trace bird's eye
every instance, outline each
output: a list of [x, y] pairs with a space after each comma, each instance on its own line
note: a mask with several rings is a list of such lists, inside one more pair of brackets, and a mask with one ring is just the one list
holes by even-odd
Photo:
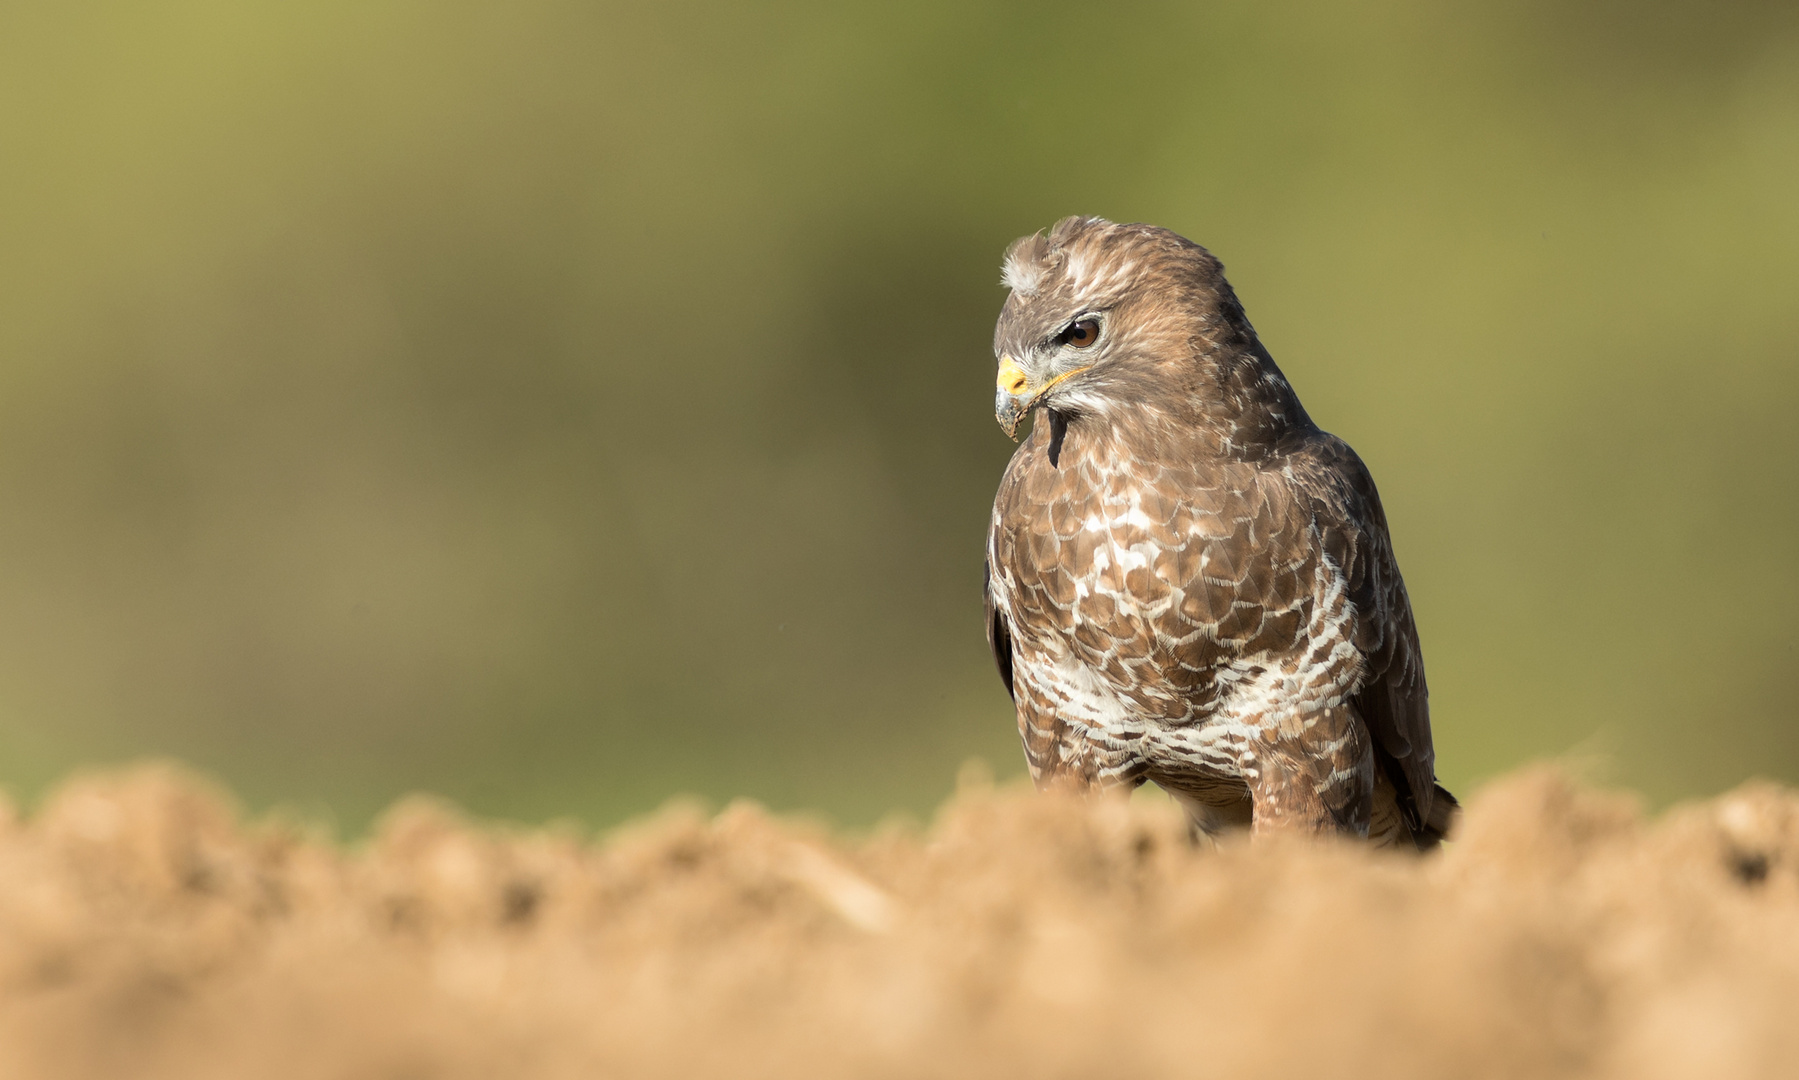
[[1062, 343], [1066, 344], [1078, 349], [1088, 348], [1099, 339], [1099, 326], [1097, 321], [1092, 319], [1081, 319], [1072, 324], [1059, 336]]

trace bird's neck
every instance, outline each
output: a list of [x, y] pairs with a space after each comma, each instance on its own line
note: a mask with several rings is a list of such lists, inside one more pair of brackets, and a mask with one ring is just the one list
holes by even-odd
[[1279, 453], [1315, 429], [1289, 383], [1266, 351], [1252, 339], [1248, 347], [1213, 351], [1177, 367], [1148, 368], [1114, 376], [1105, 393], [1071, 398], [1066, 408], [1040, 410], [1033, 426], [1033, 443], [1051, 468], [1065, 468], [1070, 460], [1124, 453], [1136, 460], [1216, 460], [1257, 461]]
[[1210, 452], [1231, 459], [1255, 460], [1275, 453], [1315, 428], [1289, 382], [1260, 342], [1252, 337], [1241, 347], [1217, 350], [1199, 358], [1198, 379], [1184, 399], [1185, 420]]

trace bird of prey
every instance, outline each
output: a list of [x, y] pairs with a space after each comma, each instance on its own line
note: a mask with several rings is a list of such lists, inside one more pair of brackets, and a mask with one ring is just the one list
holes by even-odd
[[1084, 216], [1015, 242], [1006, 254], [1002, 281], [1010, 290], [996, 327], [997, 419], [1013, 438], [1023, 416], [1035, 413], [1030, 435], [1013, 455], [997, 491], [985, 554], [988, 642], [1013, 701], [1030, 771], [1039, 787], [1115, 788], [1154, 782], [1180, 802], [1200, 835], [1234, 828], [1362, 835], [1380, 844], [1433, 848], [1447, 831], [1457, 802], [1436, 783], [1425, 677], [1416, 628], [1376, 488], [1365, 465], [1344, 441], [1317, 428], [1261, 342], [1212, 253], [1167, 229]]

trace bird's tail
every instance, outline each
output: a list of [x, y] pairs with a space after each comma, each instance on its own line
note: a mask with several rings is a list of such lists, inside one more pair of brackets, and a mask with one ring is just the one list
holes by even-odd
[[1433, 784], [1434, 791], [1429, 814], [1421, 829], [1417, 831], [1414, 838], [1420, 850], [1427, 851], [1434, 849], [1450, 834], [1460, 816], [1460, 806], [1456, 798], [1440, 784]]

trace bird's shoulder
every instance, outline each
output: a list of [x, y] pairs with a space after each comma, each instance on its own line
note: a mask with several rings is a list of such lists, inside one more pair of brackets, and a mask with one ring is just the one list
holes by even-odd
[[1381, 650], [1383, 629], [1402, 619], [1409, 624], [1410, 614], [1378, 490], [1368, 467], [1344, 439], [1317, 430], [1287, 453], [1283, 471], [1289, 478], [1294, 496], [1304, 507], [1318, 551], [1336, 570], [1362, 625], [1358, 643], [1365, 652]]
[[1320, 429], [1314, 428], [1295, 438], [1280, 456], [1284, 473], [1290, 476], [1295, 489], [1321, 518], [1324, 523], [1358, 530], [1385, 525], [1377, 489], [1370, 472], [1360, 457], [1344, 439]]

